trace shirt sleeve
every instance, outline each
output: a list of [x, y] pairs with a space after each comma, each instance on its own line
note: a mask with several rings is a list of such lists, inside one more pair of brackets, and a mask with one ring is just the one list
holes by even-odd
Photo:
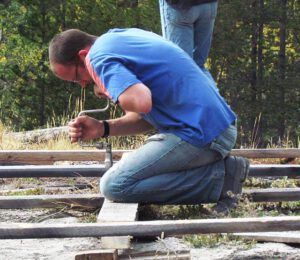
[[121, 60], [114, 58], [106, 58], [100, 60], [94, 64], [92, 63], [93, 70], [97, 73], [95, 76], [99, 79], [94, 79], [97, 85], [97, 81], [105, 91], [103, 92], [107, 91], [111, 99], [116, 103], [120, 95], [128, 88], [133, 85], [141, 82], [137, 77], [131, 70], [127, 68]]

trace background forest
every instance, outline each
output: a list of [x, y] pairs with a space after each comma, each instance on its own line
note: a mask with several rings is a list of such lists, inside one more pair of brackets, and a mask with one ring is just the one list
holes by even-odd
[[[221, 92], [239, 117], [239, 146], [264, 147], [270, 143], [282, 146], [291, 142], [293, 146], [299, 146], [300, 122], [300, 0], [220, 0], [212, 47], [207, 65], [215, 79]], [[56, 79], [49, 69], [47, 44], [56, 33], [69, 28], [78, 28], [92, 34], [99, 35], [114, 27], [139, 27], [161, 34], [158, 0], [26, 0], [1, 0], [0, 8], [0, 120], [4, 125], [12, 127], [16, 130], [28, 130], [48, 125], [57, 126], [62, 125], [80, 109], [90, 109], [103, 107], [103, 101], [93, 97], [92, 87], [84, 94], [79, 86]]]

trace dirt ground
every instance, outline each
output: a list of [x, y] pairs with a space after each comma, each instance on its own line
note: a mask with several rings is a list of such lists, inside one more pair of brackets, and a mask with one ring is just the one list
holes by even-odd
[[[154, 260], [159, 253], [164, 253], [167, 259], [171, 259], [168, 255], [175, 255], [182, 251], [189, 251], [191, 259], [248, 259], [300, 259], [300, 245], [288, 245], [280, 243], [257, 243], [252, 246], [240, 245], [220, 245], [212, 247], [207, 247], [193, 248], [186, 242], [178, 238], [172, 238], [158, 239], [151, 241], [136, 241], [132, 242], [132, 252], [152, 252]], [[59, 259], [63, 260], [74, 259], [74, 255], [78, 252], [82, 251], [100, 249], [101, 245], [100, 238], [66, 238], [62, 239], [32, 239], [0, 240], [0, 260], [14, 259], [15, 260], [34, 260]], [[35, 191], [38, 187], [44, 192], [49, 194], [70, 193], [93, 193], [97, 192], [98, 186], [98, 178], [93, 178], [88, 180], [83, 178], [74, 179], [58, 178], [54, 180], [40, 178], [34, 181], [30, 180], [6, 179], [2, 180], [0, 184], [0, 195], [6, 195], [10, 191], [29, 193]], [[17, 222], [32, 223], [76, 223], [86, 221], [90, 213], [69, 210], [65, 211], [49, 209], [38, 209], [24, 210], [17, 209], [13, 210], [0, 210], [0, 222], [11, 223]], [[126, 259], [134, 259], [132, 256]]]

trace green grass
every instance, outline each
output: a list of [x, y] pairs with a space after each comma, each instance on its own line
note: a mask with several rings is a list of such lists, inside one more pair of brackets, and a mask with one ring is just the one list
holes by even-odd
[[45, 193], [45, 189], [43, 188], [36, 188], [32, 189], [28, 189], [17, 191], [13, 191], [9, 192], [11, 191], [5, 193], [6, 196], [23, 196], [27, 195], [25, 196], [34, 195], [41, 195]]

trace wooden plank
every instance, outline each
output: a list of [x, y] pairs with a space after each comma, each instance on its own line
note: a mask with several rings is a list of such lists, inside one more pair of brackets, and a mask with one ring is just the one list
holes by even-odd
[[248, 158], [299, 158], [300, 156], [300, 149], [298, 148], [275, 148], [271, 149], [233, 149], [230, 154], [233, 155], [242, 156]]
[[[102, 206], [97, 219], [97, 223], [114, 222], [120, 222], [124, 221], [129, 222], [135, 221], [137, 219], [138, 207], [138, 203], [116, 203], [108, 200], [104, 200], [103, 206]], [[126, 249], [130, 248], [130, 244], [131, 236], [121, 236], [123, 237], [117, 236], [119, 237], [102, 237], [101, 241], [101, 245], [103, 248], [107, 248]]]
[[161, 236], [162, 232], [166, 236], [185, 234], [229, 233], [252, 232], [254, 230], [257, 232], [280, 231], [293, 231], [300, 230], [300, 216], [290, 216], [288, 217], [273, 217], [251, 218], [214, 219], [186, 220], [141, 221], [131, 222], [88, 223], [66, 224], [50, 224], [10, 223], [4, 223], [0, 225], [0, 239], [14, 239], [37, 238], [52, 238], [75, 237], [91, 237], [114, 236]]
[[55, 165], [57, 166], [50, 165], [46, 165], [40, 166], [42, 165], [26, 166], [0, 166], [0, 178], [22, 178], [45, 177], [101, 177], [106, 171], [106, 167], [102, 164], [93, 164], [91, 165]]
[[[12, 163], [35, 164], [51, 164], [57, 161], [104, 161], [105, 157], [105, 150], [2, 150], [0, 153], [0, 163]], [[113, 160], [119, 160], [124, 153], [129, 151], [125, 150], [113, 150], [112, 155], [113, 153]]]
[[[54, 166], [50, 165], [18, 166], [0, 166], [0, 178], [15, 178], [44, 177], [102, 177], [106, 170], [104, 164], [94, 164], [92, 165], [64, 165], [60, 166], [58, 165]], [[268, 165], [250, 165], [249, 177], [275, 177], [286, 176], [290, 178], [296, 178], [300, 177], [300, 165], [275, 165], [272, 164]]]
[[244, 189], [243, 194], [247, 194], [253, 202], [272, 202], [291, 201], [296, 201], [300, 200], [300, 188], [282, 188], [278, 189], [272, 188], [268, 188], [270, 189], [259, 189], [245, 190]]
[[43, 195], [21, 196], [0, 196], [0, 208], [2, 209], [35, 208], [50, 208], [61, 207], [82, 208], [100, 208], [103, 203], [104, 199], [102, 196], [95, 194], [66, 194], [64, 195]]
[[[56, 161], [103, 161], [105, 157], [105, 150], [5, 150], [0, 151], [0, 163], [12, 163], [35, 164], [50, 164]], [[230, 155], [234, 155], [243, 156], [249, 158], [300, 158], [300, 149], [296, 148], [289, 148], [287, 149], [233, 149]], [[132, 150], [113, 150], [113, 160], [119, 160], [124, 153], [130, 152]]]
[[120, 255], [118, 259], [120, 260], [124, 259], [129, 260], [155, 260], [190, 260], [191, 256], [190, 251], [188, 251], [178, 252], [175, 248], [174, 251], [170, 250], [166, 250], [167, 252], [156, 251], [150, 252], [146, 252], [145, 254], [141, 253], [136, 254], [136, 253], [130, 251]]
[[80, 252], [75, 255], [75, 260], [118, 260], [118, 257], [117, 250], [101, 249], [103, 250], [96, 250], [86, 251]]
[[300, 166], [299, 164], [287, 165], [269, 164], [263, 165], [265, 164], [262, 164], [258, 165], [250, 165], [249, 177], [275, 177], [286, 176], [290, 178], [299, 178], [300, 176]]
[[[44, 207], [48, 208], [55, 207], [67, 206], [67, 205], [75, 207], [76, 206], [94, 208], [98, 208], [103, 203], [104, 199], [100, 194], [67, 194], [65, 195], [45, 195], [23, 196], [0, 196], [0, 208], [5, 209], [28, 208], [33, 208]], [[300, 200], [300, 188], [285, 188], [277, 189], [271, 188], [273, 189], [264, 189], [244, 190], [243, 194], [247, 194], [251, 198], [253, 202], [268, 202], [291, 201], [295, 201]], [[133, 203], [110, 203], [106, 202], [101, 209], [98, 219], [99, 222], [114, 221], [134, 221], [136, 217], [138, 205]]]
[[276, 232], [256, 233], [234, 233], [233, 235], [241, 237], [244, 239], [254, 240], [258, 241], [269, 242], [290, 243], [296, 244], [300, 244], [300, 232], [292, 232], [294, 231], [289, 232], [285, 231], [287, 232]]

